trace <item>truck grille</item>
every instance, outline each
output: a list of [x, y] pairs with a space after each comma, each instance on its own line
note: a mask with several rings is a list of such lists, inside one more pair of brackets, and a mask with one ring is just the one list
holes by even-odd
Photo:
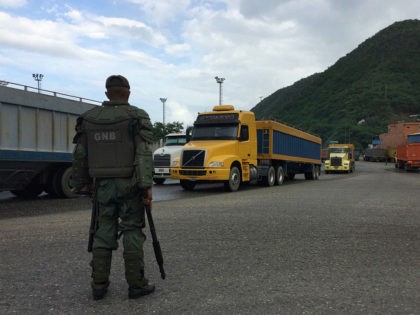
[[206, 174], [206, 170], [181, 170], [178, 172], [182, 175], [191, 176], [205, 176]]
[[342, 166], [342, 158], [340, 157], [332, 157], [331, 160], [331, 166]]
[[170, 167], [170, 156], [169, 154], [159, 155], [161, 154], [158, 154], [154, 155], [154, 167]]
[[182, 156], [182, 167], [187, 168], [193, 168], [197, 167], [201, 168], [204, 167], [205, 154], [205, 150], [184, 150]]

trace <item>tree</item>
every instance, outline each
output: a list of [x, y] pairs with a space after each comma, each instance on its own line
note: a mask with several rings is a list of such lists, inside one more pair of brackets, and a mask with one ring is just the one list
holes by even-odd
[[183, 128], [183, 123], [176, 121], [175, 122], [164, 124], [160, 122], [155, 122], [153, 125], [153, 135], [156, 141], [164, 138], [167, 134], [172, 133], [179, 133], [183, 131], [184, 127]]

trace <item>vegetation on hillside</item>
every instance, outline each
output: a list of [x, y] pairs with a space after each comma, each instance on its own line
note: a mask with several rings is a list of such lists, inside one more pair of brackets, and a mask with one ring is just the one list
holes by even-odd
[[387, 124], [399, 121], [412, 121], [411, 115], [420, 114], [420, 20], [407, 20], [401, 22], [397, 22], [381, 31], [361, 44], [353, 51], [340, 59], [332, 66], [323, 72], [315, 74], [299, 81], [291, 86], [279, 90], [264, 99], [252, 109], [256, 115], [257, 119], [273, 119], [321, 136], [325, 144], [332, 140], [343, 142], [352, 142], [360, 149], [365, 148], [370, 141], [379, 134], [387, 131]]

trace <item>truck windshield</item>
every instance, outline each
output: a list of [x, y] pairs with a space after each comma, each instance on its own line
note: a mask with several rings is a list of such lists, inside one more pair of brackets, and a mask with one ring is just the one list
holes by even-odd
[[350, 151], [346, 148], [330, 148], [329, 151], [329, 153], [347, 153]]
[[411, 134], [413, 135], [409, 135], [408, 138], [408, 142], [409, 144], [414, 143], [420, 143], [420, 134]]
[[165, 140], [165, 146], [178, 145], [182, 145], [186, 144], [186, 138], [185, 136], [181, 136], [177, 137], [171, 136], [172, 137], [167, 137]]
[[238, 125], [199, 125], [194, 127], [192, 133], [191, 139], [194, 140], [236, 140], [238, 132]]

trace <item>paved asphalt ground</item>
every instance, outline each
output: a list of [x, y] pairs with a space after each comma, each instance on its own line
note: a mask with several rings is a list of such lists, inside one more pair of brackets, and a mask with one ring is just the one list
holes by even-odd
[[[395, 170], [391, 164], [358, 162], [356, 173], [347, 175], [323, 175], [319, 181], [305, 181], [300, 177], [279, 187], [245, 187], [237, 193], [225, 193], [219, 186], [199, 188], [192, 192], [183, 192], [179, 186], [168, 185], [167, 189], [179, 191], [179, 199], [155, 201], [154, 206], [154, 218], [164, 256], [167, 279], [161, 280], [154, 259], [150, 236], [145, 244], [147, 277], [158, 287], [153, 295], [129, 301], [124, 277], [121, 248], [114, 254], [110, 291], [104, 300], [96, 301], [91, 300], [89, 256], [86, 250], [87, 232], [90, 218], [89, 199], [66, 200], [43, 198], [34, 201], [0, 200], [0, 314], [420, 314], [420, 172], [403, 172]], [[165, 186], [158, 192], [165, 194]]]

